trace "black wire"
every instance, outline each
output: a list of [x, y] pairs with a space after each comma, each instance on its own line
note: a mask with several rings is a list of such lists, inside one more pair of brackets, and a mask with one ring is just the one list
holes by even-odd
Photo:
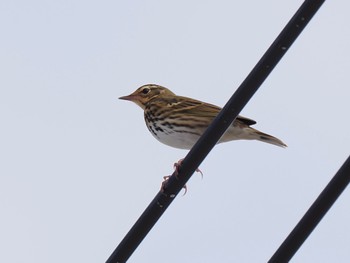
[[107, 263], [126, 262], [131, 255], [158, 220], [195, 171], [223, 134], [257, 90], [277, 64], [317, 11], [324, 1], [318, 0], [306, 0], [299, 9], [247, 77], [243, 82], [205, 132], [190, 151], [184, 159], [176, 177], [173, 174], [169, 179], [162, 192], [158, 193], [140, 217], [112, 254], [107, 261]]
[[346, 161], [319, 196], [285, 240], [268, 262], [271, 263], [288, 262], [293, 256], [328, 211], [338, 198], [349, 183], [350, 181], [350, 156]]

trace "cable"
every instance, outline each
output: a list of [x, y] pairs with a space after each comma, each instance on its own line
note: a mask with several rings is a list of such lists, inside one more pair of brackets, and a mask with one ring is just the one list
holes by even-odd
[[178, 171], [178, 176], [172, 175], [167, 182], [162, 191], [158, 193], [112, 254], [106, 262], [109, 263], [119, 263], [126, 262], [131, 255], [158, 220], [183, 187], [226, 130], [274, 68], [317, 11], [324, 1], [318, 0], [306, 0], [301, 6], [269, 48], [251, 72], [243, 82], [205, 132], [193, 147], [184, 159]]
[[304, 242], [331, 207], [335, 202], [340, 195], [350, 182], [350, 155], [343, 165], [321, 193], [299, 222], [274, 254], [268, 262], [271, 263], [288, 262]]

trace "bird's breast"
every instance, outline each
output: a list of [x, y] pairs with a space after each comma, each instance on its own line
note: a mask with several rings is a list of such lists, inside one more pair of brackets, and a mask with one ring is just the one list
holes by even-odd
[[154, 137], [159, 141], [167, 145], [175, 148], [184, 149], [191, 149], [194, 144], [195, 144], [201, 135], [205, 131], [202, 129], [193, 129], [193, 127], [185, 126], [178, 123], [171, 119], [163, 119], [153, 115], [149, 112], [145, 114], [145, 120], [147, 127]]

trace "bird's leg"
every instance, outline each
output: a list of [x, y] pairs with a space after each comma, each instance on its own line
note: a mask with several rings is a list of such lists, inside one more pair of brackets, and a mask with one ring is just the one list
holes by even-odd
[[[180, 159], [178, 162], [174, 163], [175, 174], [174, 175], [177, 179], [178, 177], [178, 171], [180, 166], [181, 166], [183, 159]], [[169, 179], [172, 176], [170, 175], [166, 176], [163, 177], [164, 180], [161, 185], [161, 191], [165, 190], [164, 189], [164, 187], [166, 183]], [[196, 171], [200, 173], [203, 179], [203, 174], [200, 169], [197, 168]], [[184, 187], [183, 187], [185, 191], [184, 196], [187, 192], [187, 187], [185, 184]]]
[[[169, 176], [164, 176], [163, 179], [164, 179], [161, 185], [161, 190], [163, 193], [164, 187], [166, 183], [169, 179], [171, 176], [172, 175], [167, 175]], [[183, 195], [185, 195], [187, 192], [187, 187], [185, 184], [183, 188], [185, 191]]]
[[[180, 159], [177, 163], [174, 163], [175, 175], [177, 178], [178, 174], [178, 170], [182, 163], [184, 159]], [[198, 168], [197, 167], [196, 172], [199, 172], [200, 173], [202, 178], [203, 178], [203, 174], [201, 170]]]

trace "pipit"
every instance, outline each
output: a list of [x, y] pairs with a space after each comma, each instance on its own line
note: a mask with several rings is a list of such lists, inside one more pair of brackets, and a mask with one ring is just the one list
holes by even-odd
[[[121, 97], [118, 99], [128, 100], [134, 102], [144, 110], [144, 116], [147, 127], [154, 137], [161, 142], [169, 146], [182, 149], [190, 149], [197, 141], [219, 112], [221, 108], [215, 105], [190, 98], [177, 95], [165, 87], [153, 84], [148, 84], [142, 86], [130, 95]], [[256, 140], [282, 147], [287, 145], [277, 138], [265, 133], [251, 127], [256, 121], [239, 115], [233, 122], [221, 138], [218, 143], [226, 142], [234, 140]], [[177, 171], [180, 163], [174, 165]]]

